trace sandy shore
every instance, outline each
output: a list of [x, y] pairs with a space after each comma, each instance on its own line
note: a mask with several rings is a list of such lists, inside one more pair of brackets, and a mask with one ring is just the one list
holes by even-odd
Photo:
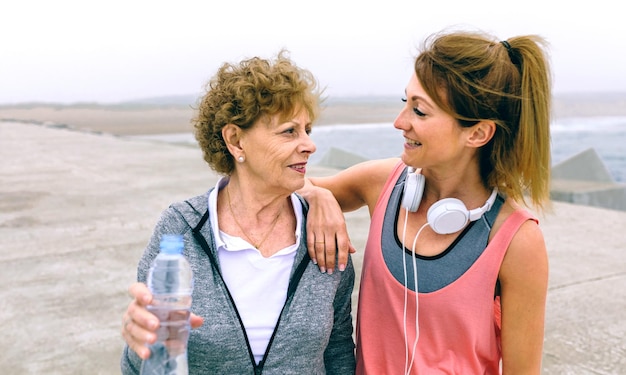
[[[119, 135], [137, 135], [193, 132], [191, 120], [194, 115], [194, 108], [183, 105], [160, 106], [152, 105], [144, 106], [132, 105], [108, 106], [90, 105], [61, 106], [43, 105], [35, 106], [0, 106], [0, 120], [11, 120], [49, 124], [54, 124], [86, 131]], [[326, 105], [315, 126], [322, 126], [332, 124], [347, 124], [381, 122], [392, 122], [403, 104], [400, 100], [379, 102], [359, 101], [341, 101]]]
[[[0, 122], [0, 248], [0, 298], [3, 302], [0, 321], [5, 330], [0, 346], [0, 362], [8, 374], [116, 374], [122, 343], [119, 332], [121, 316], [129, 300], [125, 290], [135, 277], [135, 267], [159, 214], [169, 203], [202, 193], [215, 183], [218, 176], [210, 171], [196, 148], [129, 139], [100, 133], [125, 134], [145, 134], [158, 128], [178, 132], [187, 129], [172, 119], [187, 117], [184, 110], [154, 109], [125, 113], [101, 109], [72, 110], [43, 108], [13, 112], [0, 108], [0, 119], [20, 115], [36, 121], [66, 124], [90, 131], [71, 131], [63, 128], [14, 122]], [[620, 374], [626, 366], [626, 271], [626, 212], [615, 211], [555, 202], [553, 212], [539, 217], [549, 251], [551, 271], [548, 299], [543, 374]], [[368, 211], [360, 210], [345, 215], [353, 242], [359, 252], [353, 257], [359, 271], [369, 223]], [[335, 108], [341, 114], [356, 108], [371, 108], [361, 102]], [[332, 169], [312, 166], [307, 173], [314, 175], [334, 173]]]

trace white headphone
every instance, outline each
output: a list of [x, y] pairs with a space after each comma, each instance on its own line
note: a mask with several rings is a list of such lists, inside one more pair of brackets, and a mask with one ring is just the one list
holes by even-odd
[[[485, 212], [489, 211], [495, 201], [498, 189], [494, 188], [489, 198], [483, 206], [469, 211], [461, 200], [454, 198], [444, 198], [434, 203], [429, 209], [427, 213], [427, 217], [428, 223], [432, 230], [439, 234], [449, 234], [457, 232], [463, 228], [469, 222], [478, 220]], [[425, 177], [420, 173], [416, 173], [412, 167], [408, 167], [408, 171], [405, 183], [402, 201], [402, 206], [409, 211], [416, 212], [422, 199], [425, 183]]]

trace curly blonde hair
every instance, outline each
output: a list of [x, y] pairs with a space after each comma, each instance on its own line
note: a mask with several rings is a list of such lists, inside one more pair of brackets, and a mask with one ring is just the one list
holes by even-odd
[[259, 119], [280, 114], [281, 120], [287, 120], [295, 115], [296, 111], [305, 110], [313, 123], [319, 117], [322, 90], [312, 73], [295, 65], [290, 59], [286, 50], [281, 50], [273, 60], [256, 57], [246, 59], [238, 63], [224, 63], [219, 69], [216, 74], [205, 86], [205, 95], [200, 99], [196, 114], [192, 121], [195, 131], [195, 137], [203, 153], [203, 157], [212, 169], [221, 174], [229, 175], [234, 171], [235, 160], [228, 150], [222, 135], [222, 128], [228, 124], [234, 124], [243, 129], [248, 129]]
[[415, 72], [426, 92], [438, 106], [457, 119], [460, 126], [469, 127], [483, 120], [492, 120], [497, 126], [492, 140], [480, 150], [480, 173], [485, 186], [498, 187], [501, 192], [517, 201], [525, 202], [524, 196], [528, 195], [533, 205], [540, 209], [549, 204], [550, 162], [550, 129], [551, 79], [547, 55], [544, 50], [546, 43], [544, 39], [536, 35], [518, 36], [501, 42], [487, 34], [479, 32], [454, 31], [448, 33], [434, 34], [427, 38], [415, 62]]

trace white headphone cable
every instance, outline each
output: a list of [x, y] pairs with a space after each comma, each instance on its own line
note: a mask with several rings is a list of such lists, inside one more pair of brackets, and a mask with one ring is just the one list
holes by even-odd
[[407, 321], [406, 317], [407, 313], [407, 307], [408, 293], [406, 285], [407, 285], [407, 271], [405, 258], [404, 253], [405, 242], [407, 225], [408, 217], [408, 211], [409, 210], [405, 209], [405, 217], [403, 229], [402, 244], [401, 254], [403, 266], [404, 284], [404, 296], [403, 319], [403, 331], [405, 346], [405, 374], [407, 374], [408, 362], [409, 354], [407, 335]]
[[[419, 338], [419, 311], [418, 296], [419, 292], [418, 283], [418, 277], [416, 259], [415, 247], [417, 239], [421, 233], [423, 229], [429, 225], [428, 221], [421, 226], [416, 235], [413, 242], [412, 247], [412, 257], [414, 278], [415, 300], [415, 339], [413, 345], [410, 364], [408, 367], [406, 374], [410, 374], [411, 368], [414, 362], [417, 343]], [[405, 338], [405, 347], [408, 345]], [[405, 294], [407, 293], [405, 288]], [[406, 304], [405, 307], [406, 310]], [[405, 323], [406, 326], [406, 320]]]
[[408, 293], [408, 289], [407, 285], [408, 279], [406, 263], [404, 253], [404, 248], [408, 218], [408, 210], [405, 209], [405, 216], [402, 239], [402, 258], [404, 278], [404, 297], [403, 320], [403, 330], [405, 346], [405, 375], [409, 374], [415, 357], [415, 353], [419, 335], [419, 326], [418, 311], [419, 307], [418, 302], [418, 281], [415, 248], [417, 239], [424, 228], [430, 224], [427, 222], [419, 229], [414, 239], [412, 246], [413, 275], [414, 279], [415, 299], [415, 339], [413, 345], [410, 364], [409, 363], [409, 347], [407, 335], [407, 315]]

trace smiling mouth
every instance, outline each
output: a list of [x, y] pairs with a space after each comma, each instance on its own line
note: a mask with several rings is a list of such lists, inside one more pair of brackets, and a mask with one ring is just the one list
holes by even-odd
[[300, 172], [305, 172], [306, 170], [306, 163], [302, 163], [298, 164], [294, 164], [290, 166], [290, 168]]
[[421, 146], [421, 143], [418, 142], [407, 138], [405, 136], [405, 143], [410, 146]]

